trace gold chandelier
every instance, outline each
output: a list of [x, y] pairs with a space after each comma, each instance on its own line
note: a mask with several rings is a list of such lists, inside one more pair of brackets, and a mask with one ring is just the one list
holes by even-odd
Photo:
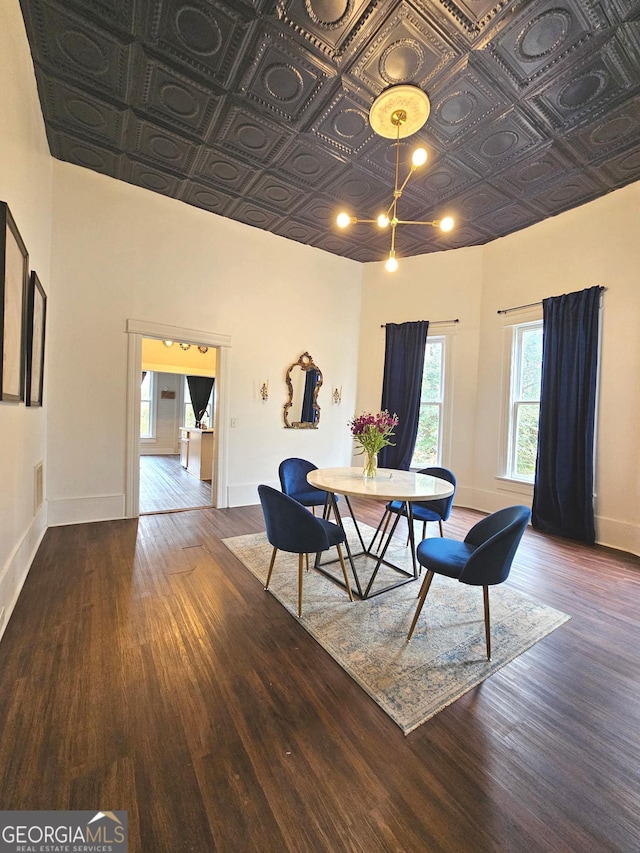
[[425, 225], [438, 227], [445, 232], [450, 231], [454, 225], [454, 221], [449, 215], [439, 220], [426, 221], [404, 220], [398, 218], [397, 205], [409, 180], [415, 171], [426, 163], [428, 155], [424, 148], [417, 148], [413, 153], [410, 171], [401, 184], [399, 176], [400, 140], [412, 135], [424, 125], [430, 113], [430, 103], [427, 94], [414, 85], [394, 85], [381, 93], [372, 104], [369, 117], [372, 129], [382, 137], [395, 140], [395, 179], [392, 200], [386, 211], [382, 213], [375, 219], [362, 219], [343, 212], [337, 216], [337, 226], [344, 229], [351, 224], [360, 223], [376, 224], [381, 228], [391, 227], [391, 242], [389, 255], [384, 268], [393, 273], [398, 267], [396, 256], [396, 230], [398, 225]]

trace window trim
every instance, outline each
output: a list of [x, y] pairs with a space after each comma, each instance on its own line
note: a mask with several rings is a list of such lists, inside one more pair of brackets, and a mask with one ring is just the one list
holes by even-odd
[[523, 332], [534, 327], [543, 328], [543, 319], [540, 312], [536, 312], [538, 316], [505, 326], [505, 342], [503, 359], [505, 380], [503, 384], [503, 414], [500, 440], [499, 463], [498, 471], [502, 472], [495, 477], [497, 481], [505, 485], [509, 483], [524, 487], [529, 491], [533, 489], [535, 476], [529, 477], [518, 476], [515, 472], [515, 432], [518, 418], [514, 417], [517, 403], [530, 403], [535, 401], [515, 400], [515, 387], [519, 379], [522, 349], [521, 340]]
[[[441, 400], [436, 402], [440, 406], [439, 429], [439, 435], [437, 461], [433, 464], [437, 466], [443, 466], [449, 455], [451, 439], [451, 405], [453, 385], [453, 334], [444, 332], [433, 335], [428, 334], [426, 345], [436, 342], [441, 342], [442, 348], [441, 368], [442, 372], [441, 385]], [[414, 465], [413, 460], [409, 470], [416, 471], [425, 466]], [[427, 401], [432, 404], [437, 401]]]

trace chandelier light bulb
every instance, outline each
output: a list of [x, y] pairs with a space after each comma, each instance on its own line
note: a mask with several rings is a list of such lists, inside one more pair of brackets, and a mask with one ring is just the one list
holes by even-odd
[[389, 272], [395, 272], [398, 267], [398, 263], [395, 256], [395, 251], [392, 251], [388, 259], [385, 264], [385, 269]]
[[346, 212], [342, 212], [338, 214], [336, 222], [339, 228], [345, 228], [350, 225], [352, 220], [350, 216]]
[[427, 151], [423, 148], [417, 148], [413, 153], [412, 158], [412, 162], [413, 166], [417, 168], [424, 165], [427, 161], [428, 156]]
[[377, 223], [379, 227], [384, 228], [388, 226], [390, 221], [387, 215], [385, 214], [380, 214], [377, 219]]
[[454, 226], [454, 221], [452, 217], [448, 216], [442, 219], [440, 223], [440, 229], [445, 232], [451, 231]]

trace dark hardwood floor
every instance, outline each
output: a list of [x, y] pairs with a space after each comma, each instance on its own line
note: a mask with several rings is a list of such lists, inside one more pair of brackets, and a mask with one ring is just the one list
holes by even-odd
[[[132, 853], [175, 853], [179, 851], [246, 853], [410, 853], [444, 851], [639, 851], [640, 843], [640, 559], [599, 547], [587, 548], [527, 530], [507, 583], [573, 616], [571, 620], [407, 737], [228, 551], [219, 539], [264, 529], [258, 506], [146, 516], [140, 519], [52, 528], [47, 532], [0, 645], [0, 808], [5, 809], [127, 809]], [[447, 535], [462, 537], [480, 514], [456, 508], [445, 526]], [[355, 501], [359, 517], [372, 524], [379, 518], [380, 506]]]
[[140, 455], [139, 509], [142, 514], [197, 508], [212, 505], [211, 481], [201, 481], [181, 466], [179, 455]]

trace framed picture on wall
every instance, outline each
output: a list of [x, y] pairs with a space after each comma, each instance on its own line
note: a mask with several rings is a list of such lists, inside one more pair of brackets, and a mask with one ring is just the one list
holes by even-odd
[[44, 353], [46, 313], [46, 305], [47, 297], [36, 272], [32, 271], [30, 277], [27, 301], [27, 328], [26, 351], [25, 399], [26, 406], [41, 406], [43, 395]]
[[28, 279], [28, 253], [7, 204], [0, 201], [0, 345], [2, 357], [0, 376], [0, 401], [19, 401], [24, 399], [24, 358], [23, 335], [25, 311], [25, 301]]

